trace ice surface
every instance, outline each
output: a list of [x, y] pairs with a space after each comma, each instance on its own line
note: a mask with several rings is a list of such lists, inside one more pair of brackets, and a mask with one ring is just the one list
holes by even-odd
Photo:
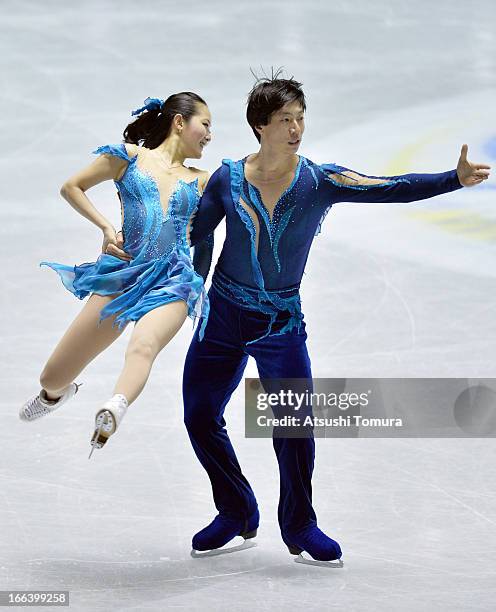
[[[87, 461], [94, 412], [107, 398], [121, 366], [129, 331], [80, 377], [85, 384], [73, 402], [51, 417], [28, 425], [17, 420], [18, 407], [38, 389], [37, 377], [53, 346], [81, 306], [49, 270], [36, 267], [41, 259], [74, 263], [95, 260], [101, 236], [57, 195], [62, 182], [89, 161], [96, 146], [120, 141], [123, 128], [144, 98], [194, 89], [210, 103], [215, 135], [199, 166], [213, 170], [223, 157], [237, 158], [256, 149], [256, 142], [244, 118], [246, 94], [253, 83], [249, 68], [281, 66], [304, 83], [308, 100], [307, 129], [300, 152], [318, 162], [335, 162], [375, 175], [449, 170], [455, 166], [462, 143], [469, 143], [469, 159], [495, 163], [496, 4], [492, 2], [437, 1], [235, 2], [44, 2], [4, 0], [0, 5], [1, 123], [2, 335], [0, 589], [70, 589], [72, 610], [240, 610], [453, 611], [493, 610], [496, 593], [496, 467], [493, 439], [411, 440], [318, 439], [313, 493], [320, 526], [343, 545], [345, 567], [338, 571], [295, 564], [280, 539], [276, 516], [278, 482], [271, 441], [243, 438], [243, 389], [238, 389], [227, 410], [227, 421], [240, 461], [257, 494], [262, 517], [256, 549], [201, 561], [190, 558], [191, 536], [214, 516], [208, 481], [191, 448], [182, 422], [181, 370], [192, 329], [188, 323], [157, 360], [148, 386], [109, 445]], [[338, 205], [330, 214], [311, 252], [302, 291], [314, 376], [496, 376], [495, 177], [483, 186], [412, 205]], [[94, 203], [117, 224], [120, 216], [113, 187], [108, 183], [91, 191]], [[245, 375], [257, 376], [253, 362]]]

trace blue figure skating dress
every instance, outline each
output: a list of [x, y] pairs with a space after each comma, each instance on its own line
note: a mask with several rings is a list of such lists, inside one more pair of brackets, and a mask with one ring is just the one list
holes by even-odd
[[150, 151], [139, 147], [140, 154], [131, 157], [124, 144], [100, 146], [94, 154], [109, 154], [126, 160], [128, 164], [123, 176], [115, 182], [122, 203], [123, 221], [124, 250], [132, 257], [132, 261], [124, 261], [107, 254], [102, 254], [95, 262], [72, 266], [49, 262], [40, 262], [50, 267], [58, 273], [65, 287], [81, 300], [93, 292], [100, 295], [118, 295], [101, 310], [101, 319], [116, 315], [114, 324], [122, 327], [129, 322], [138, 320], [149, 311], [171, 302], [182, 300], [188, 305], [188, 315], [194, 320], [201, 317], [200, 337], [202, 337], [208, 316], [209, 304], [202, 277], [195, 272], [191, 259], [187, 233], [188, 222], [196, 211], [200, 197], [197, 178], [190, 183], [179, 179], [167, 202], [162, 202], [158, 180], [148, 171], [139, 167], [138, 159]]

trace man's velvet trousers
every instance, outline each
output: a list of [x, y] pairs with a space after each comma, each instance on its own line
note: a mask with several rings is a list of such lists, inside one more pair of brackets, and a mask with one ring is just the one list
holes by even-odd
[[[215, 505], [220, 514], [246, 520], [256, 511], [257, 503], [253, 490], [242, 472], [226, 429], [224, 411], [232, 394], [241, 381], [249, 355], [255, 359], [260, 379], [267, 392], [274, 379], [298, 379], [297, 386], [300, 391], [304, 388], [312, 392], [311, 367], [306, 345], [306, 335], [304, 321], [299, 330], [294, 328], [291, 332], [277, 335], [289, 318], [289, 313], [279, 313], [269, 336], [250, 344], [249, 342], [264, 335], [271, 317], [260, 312], [244, 309], [227, 299], [212, 286], [209, 293], [211, 309], [203, 340], [199, 341], [197, 328], [186, 357], [183, 382], [184, 419], [194, 451], [210, 478]], [[273, 445], [279, 466], [280, 484], [278, 518], [283, 535], [289, 535], [317, 521], [312, 505], [311, 479], [314, 465], [315, 445], [312, 430], [307, 428], [301, 437], [279, 437], [274, 429]], [[278, 409], [274, 408], [274, 416], [278, 416]]]

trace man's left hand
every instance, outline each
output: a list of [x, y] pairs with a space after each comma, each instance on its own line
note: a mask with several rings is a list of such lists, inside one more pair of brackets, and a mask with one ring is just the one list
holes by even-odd
[[468, 145], [463, 143], [457, 166], [457, 173], [460, 184], [465, 187], [469, 187], [480, 184], [480, 183], [488, 178], [490, 174], [489, 169], [490, 171], [491, 166], [484, 164], [476, 164], [467, 160]]

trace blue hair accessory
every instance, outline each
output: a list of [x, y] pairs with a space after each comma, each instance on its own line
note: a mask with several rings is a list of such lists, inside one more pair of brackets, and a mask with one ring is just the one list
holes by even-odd
[[160, 109], [165, 102], [163, 99], [155, 98], [151, 98], [149, 97], [144, 100], [144, 106], [136, 110], [132, 111], [131, 115], [137, 115], [142, 113], [143, 111], [148, 110], [148, 111], [153, 110]]

